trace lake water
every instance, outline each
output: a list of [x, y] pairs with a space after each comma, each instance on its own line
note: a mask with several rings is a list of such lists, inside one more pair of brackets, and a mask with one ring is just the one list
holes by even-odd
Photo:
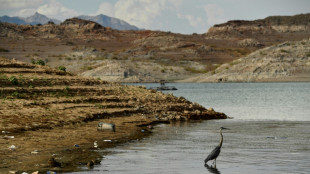
[[[106, 154], [102, 162], [92, 170], [86, 172], [97, 173], [129, 174], [144, 173], [150, 174], [165, 173], [181, 174], [194, 173], [220, 173], [224, 174], [245, 173], [257, 174], [264, 173], [280, 174], [285, 173], [310, 173], [310, 83], [198, 83], [187, 83], [185, 84], [173, 84], [179, 90], [167, 92], [179, 96], [183, 96], [189, 100], [201, 104], [207, 108], [212, 107], [217, 111], [223, 112], [235, 119], [221, 120], [212, 120], [197, 122], [180, 122], [168, 125], [160, 125], [156, 126], [151, 136], [142, 140], [126, 143], [111, 149], [99, 150], [102, 154]], [[205, 166], [203, 161], [211, 150], [219, 143], [219, 137], [218, 129], [222, 126], [230, 128], [224, 132], [224, 141], [221, 153], [217, 160], [217, 169], [211, 167], [212, 162], [208, 162], [209, 166]], [[142, 84], [147, 87], [153, 87], [158, 84]]]

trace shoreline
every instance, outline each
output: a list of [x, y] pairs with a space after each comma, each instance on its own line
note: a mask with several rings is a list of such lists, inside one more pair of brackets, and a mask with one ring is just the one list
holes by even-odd
[[[99, 148], [112, 147], [119, 143], [126, 142], [133, 139], [139, 139], [149, 135], [146, 125], [162, 122], [197, 120], [220, 119], [228, 118], [224, 113], [216, 112], [212, 108], [208, 109], [196, 103], [191, 102], [182, 97], [178, 97], [153, 90], [149, 90], [144, 87], [127, 86], [94, 79], [76, 76], [61, 70], [57, 70], [46, 66], [26, 63], [0, 57], [0, 83], [1, 87], [0, 94], [0, 160], [0, 173], [44, 172], [49, 171], [63, 172], [78, 171], [80, 166], [87, 166], [87, 162], [100, 160], [100, 156], [95, 150], [93, 142], [97, 141]], [[116, 132], [97, 131], [98, 122], [112, 123], [116, 124]]]
[[[122, 143], [143, 138], [151, 135], [151, 130], [147, 129], [147, 125], [151, 125], [161, 123], [156, 120], [145, 118], [138, 114], [138, 115], [126, 117], [118, 117], [102, 119], [78, 125], [71, 125], [64, 127], [59, 127], [48, 130], [44, 130], [29, 131], [21, 133], [10, 133], [5, 135], [14, 136], [14, 139], [7, 139], [1, 138], [1, 149], [5, 148], [4, 143], [8, 147], [15, 144], [16, 150], [10, 150], [6, 147], [6, 152], [1, 152], [1, 158], [3, 158], [3, 162], [0, 166], [0, 173], [19, 173], [26, 172], [31, 173], [39, 171], [39, 173], [46, 173], [47, 171], [64, 172], [74, 172], [84, 170], [80, 167], [87, 167], [87, 163], [91, 161], [99, 162], [103, 157], [95, 150], [114, 147]], [[116, 132], [104, 131], [97, 131], [97, 123], [101, 121], [115, 123], [116, 127]], [[53, 167], [48, 164], [48, 160], [52, 157], [60, 164], [60, 167]], [[94, 141], [97, 141], [98, 147], [94, 148]]]

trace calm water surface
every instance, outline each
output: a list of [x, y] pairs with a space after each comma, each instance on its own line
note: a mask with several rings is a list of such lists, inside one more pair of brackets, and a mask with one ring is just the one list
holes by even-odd
[[[201, 84], [189, 83], [185, 84], [172, 84], [180, 90], [167, 92], [179, 96], [183, 96], [208, 108], [212, 107], [217, 111], [223, 112], [235, 119], [227, 120], [216, 120], [188, 123], [184, 122], [167, 125], [159, 125], [155, 127], [153, 135], [145, 139], [124, 144], [115, 148], [99, 151], [103, 154], [106, 154], [101, 164], [86, 173], [124, 173], [128, 174], [145, 173], [155, 174], [162, 173], [184, 174], [189, 173], [221, 173], [225, 174], [244, 173], [258, 174], [263, 173], [272, 173], [276, 174], [289, 173], [310, 173], [310, 83], [239, 83], [211, 84], [207, 83]], [[218, 144], [219, 140], [218, 128], [222, 126], [232, 129], [224, 132], [224, 141], [221, 153], [217, 160], [217, 170], [204, 165], [203, 161], [211, 150]], [[142, 84], [148, 87], [155, 86], [158, 84]]]

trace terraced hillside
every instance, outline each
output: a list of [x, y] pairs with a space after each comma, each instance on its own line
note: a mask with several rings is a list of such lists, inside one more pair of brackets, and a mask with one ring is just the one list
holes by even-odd
[[[143, 87], [126, 86], [88, 78], [79, 77], [61, 70], [52, 69], [46, 66], [31, 64], [0, 58], [0, 128], [3, 132], [0, 139], [0, 173], [11, 171], [46, 171], [50, 170], [61, 171], [74, 171], [78, 165], [85, 165], [90, 160], [100, 158], [97, 152], [93, 152], [93, 142], [98, 140], [99, 148], [112, 146], [116, 143], [138, 138], [147, 134], [141, 132], [141, 128], [147, 130], [146, 125], [175, 120], [228, 118], [225, 114], [216, 112], [212, 109], [208, 110], [198, 104], [192, 103], [184, 98], [165, 94], [152, 90], [148, 90]], [[96, 126], [99, 121], [116, 123], [116, 132], [103, 132], [97, 131]], [[52, 155], [56, 160], [60, 162], [61, 166], [51, 166], [47, 162]], [[110, 139], [110, 144], [101, 140]], [[12, 144], [17, 148], [11, 149]], [[78, 144], [78, 148], [74, 146]]]

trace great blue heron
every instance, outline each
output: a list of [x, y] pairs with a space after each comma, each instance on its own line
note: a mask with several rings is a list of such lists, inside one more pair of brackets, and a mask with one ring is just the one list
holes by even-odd
[[207, 157], [205, 160], [205, 164], [210, 160], [214, 160], [213, 163], [215, 168], [216, 166], [216, 160], [220, 153], [223, 141], [223, 137], [222, 132], [223, 129], [227, 129], [229, 128], [220, 127], [219, 134], [220, 132], [221, 137], [219, 145], [215, 147]]

